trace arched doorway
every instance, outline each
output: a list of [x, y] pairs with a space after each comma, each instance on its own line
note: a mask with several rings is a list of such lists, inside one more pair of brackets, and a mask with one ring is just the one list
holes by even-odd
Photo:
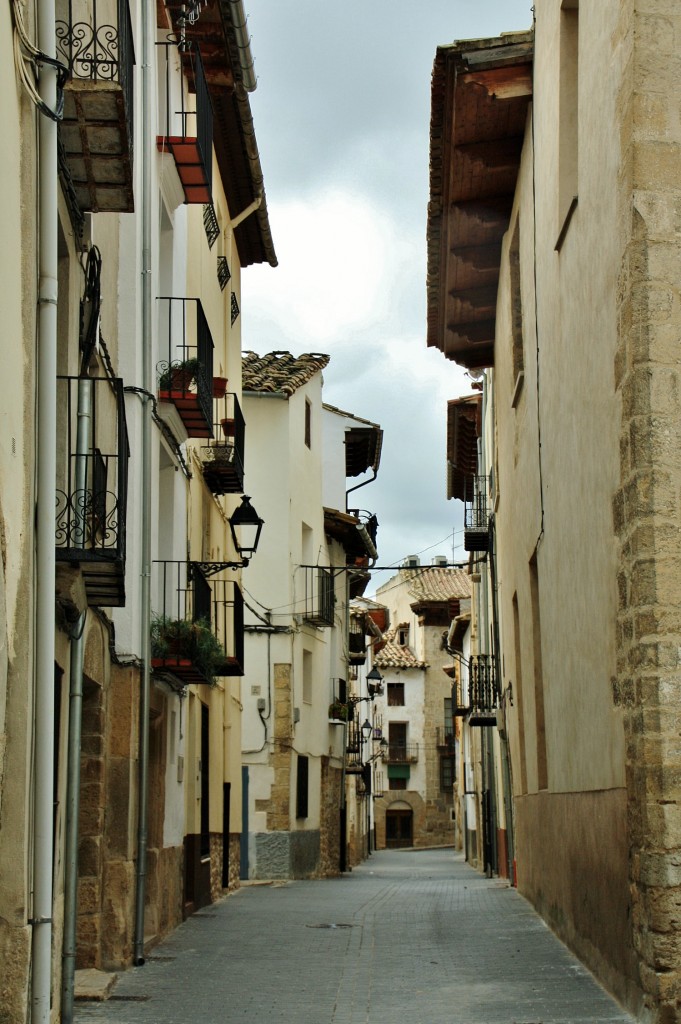
[[405, 801], [397, 801], [389, 806], [386, 810], [386, 848], [401, 848], [413, 846], [413, 810]]

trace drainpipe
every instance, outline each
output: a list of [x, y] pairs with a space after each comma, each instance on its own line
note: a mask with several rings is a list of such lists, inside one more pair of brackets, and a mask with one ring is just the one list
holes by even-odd
[[[38, 120], [38, 186], [39, 198], [38, 253], [39, 269], [38, 306], [37, 397], [36, 589], [33, 799], [33, 874], [31, 1024], [50, 1024], [52, 919], [55, 645], [55, 522], [57, 407], [56, 400], [58, 257], [57, 234], [57, 123], [50, 118], [41, 115]], [[38, 0], [38, 46], [42, 52], [55, 58], [55, 0]], [[57, 93], [56, 69], [43, 62], [39, 74], [39, 93], [50, 110], [56, 109]]]
[[142, 123], [141, 157], [142, 161], [142, 272], [141, 291], [142, 334], [142, 404], [141, 573], [140, 577], [142, 674], [139, 716], [139, 774], [135, 922], [133, 962], [136, 966], [144, 965], [144, 919], [146, 888], [148, 789], [150, 677], [151, 525], [151, 487], [152, 475], [151, 444], [153, 375], [151, 354], [152, 338], [152, 288], [151, 265], [152, 230], [152, 179], [154, 147], [152, 113], [155, 108], [152, 78], [153, 39], [150, 21], [154, 8], [150, 0], [142, 3], [142, 49], [143, 57], [141, 99]]
[[[61, 1018], [62, 1024], [69, 1024], [73, 1021], [77, 918], [77, 904], [80, 772], [82, 722], [84, 631], [87, 612], [83, 612], [79, 617], [70, 645], [70, 675], [66, 826], [65, 845], [64, 930], [62, 954], [62, 987]], [[92, 414], [92, 380], [81, 377], [78, 382], [78, 396], [75, 487], [76, 495], [84, 495], [87, 487], [87, 455], [90, 445]], [[84, 521], [77, 546], [84, 547]]]

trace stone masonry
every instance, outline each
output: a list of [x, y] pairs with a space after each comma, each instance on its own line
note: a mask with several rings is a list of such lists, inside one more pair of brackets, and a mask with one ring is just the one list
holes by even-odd
[[622, 230], [622, 259], [618, 285], [618, 348], [615, 379], [622, 401], [621, 480], [614, 502], [615, 527], [620, 546], [617, 678], [613, 680], [614, 700], [624, 708], [627, 749], [627, 780], [633, 939], [640, 965], [640, 980], [648, 1007], [659, 1024], [681, 1021], [681, 556], [679, 552], [679, 510], [681, 506], [681, 207], [681, 123], [678, 113], [680, 66], [677, 41], [681, 36], [681, 12], [677, 0], [631, 0], [621, 5], [621, 38], [627, 41], [628, 63], [619, 101], [621, 132], [620, 223]]

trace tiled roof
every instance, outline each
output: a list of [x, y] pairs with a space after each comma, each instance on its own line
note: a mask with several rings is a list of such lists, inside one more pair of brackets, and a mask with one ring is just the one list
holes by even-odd
[[385, 647], [374, 657], [375, 664], [381, 669], [422, 669], [427, 668], [426, 663], [418, 660], [411, 649], [396, 642], [398, 627], [394, 627], [384, 632]]
[[470, 578], [466, 571], [461, 569], [432, 566], [409, 571], [401, 570], [401, 574], [408, 582], [409, 593], [419, 602], [446, 602], [456, 599], [463, 599], [471, 596], [471, 585]]
[[244, 352], [242, 364], [243, 374], [242, 385], [243, 391], [281, 393], [291, 396], [299, 388], [305, 384], [317, 373], [324, 369], [330, 360], [329, 354], [311, 353], [294, 356], [286, 351], [275, 351], [262, 356], [254, 352]]

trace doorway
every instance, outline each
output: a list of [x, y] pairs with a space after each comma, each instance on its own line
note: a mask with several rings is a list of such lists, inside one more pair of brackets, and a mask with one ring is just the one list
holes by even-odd
[[386, 814], [386, 848], [403, 848], [413, 846], [413, 809], [387, 809]]

